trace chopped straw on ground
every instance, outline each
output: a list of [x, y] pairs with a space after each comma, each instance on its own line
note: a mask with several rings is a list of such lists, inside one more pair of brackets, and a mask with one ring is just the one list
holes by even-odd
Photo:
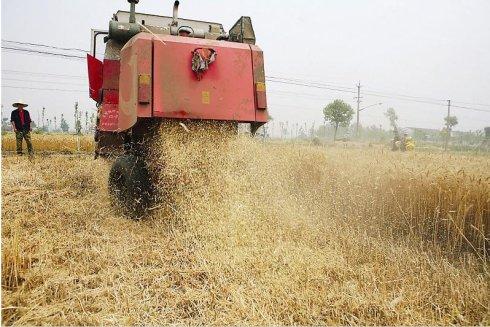
[[54, 156], [36, 159], [33, 163], [14, 157], [3, 158], [3, 186], [2, 315], [4, 324], [238, 324], [401, 324], [405, 325], [490, 324], [488, 258], [490, 178], [488, 158], [388, 152], [377, 149], [344, 149], [262, 142], [245, 136], [232, 136], [228, 130], [212, 125], [188, 125], [190, 132], [173, 124], [164, 126], [153, 147], [152, 164], [161, 196], [148, 218], [138, 221], [126, 219], [111, 206], [106, 183], [110, 163], [85, 156]]

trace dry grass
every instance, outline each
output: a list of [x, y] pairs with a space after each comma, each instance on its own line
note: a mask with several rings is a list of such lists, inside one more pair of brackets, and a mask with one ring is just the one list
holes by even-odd
[[[51, 134], [37, 134], [31, 132], [31, 138], [35, 152], [56, 152], [73, 153], [77, 152], [77, 136], [75, 135], [55, 133]], [[2, 151], [16, 151], [16, 139], [14, 133], [7, 133], [2, 136]], [[80, 152], [94, 152], [93, 134], [80, 136]], [[24, 140], [23, 147], [25, 153], [26, 151], [26, 145]]]
[[3, 324], [153, 324], [176, 323], [201, 324], [445, 324], [489, 324], [489, 283], [487, 245], [489, 218], [489, 158], [387, 152], [377, 149], [327, 149], [296, 145], [265, 144], [246, 138], [231, 138], [218, 131], [190, 126], [191, 134], [171, 125], [155, 147], [155, 164], [164, 168], [159, 175], [163, 199], [150, 218], [140, 221], [124, 219], [112, 209], [105, 184], [109, 163], [87, 157], [55, 156], [35, 159], [33, 163], [14, 157], [3, 158], [2, 281]]

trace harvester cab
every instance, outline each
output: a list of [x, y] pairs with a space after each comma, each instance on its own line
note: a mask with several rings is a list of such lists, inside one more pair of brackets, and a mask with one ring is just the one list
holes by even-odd
[[[178, 18], [179, 1], [174, 2], [172, 17], [138, 13], [135, 8], [139, 0], [129, 0], [130, 11], [119, 11], [113, 15], [107, 31], [92, 30], [92, 40], [91, 53], [87, 55], [90, 97], [97, 102], [98, 112], [95, 136], [96, 142], [96, 156], [119, 156], [111, 170], [110, 189], [116, 189], [118, 196], [123, 202], [134, 201], [137, 192], [134, 188], [145, 188], [150, 182], [145, 171], [137, 176], [127, 173], [129, 167], [145, 161], [146, 145], [151, 139], [156, 126], [167, 120], [182, 122], [200, 120], [214, 121], [235, 127], [240, 123], [249, 123], [252, 134], [268, 120], [263, 53], [255, 43], [255, 36], [250, 17], [241, 17], [227, 33], [220, 23]], [[103, 60], [96, 59], [97, 45], [100, 35], [104, 36], [105, 49]]]

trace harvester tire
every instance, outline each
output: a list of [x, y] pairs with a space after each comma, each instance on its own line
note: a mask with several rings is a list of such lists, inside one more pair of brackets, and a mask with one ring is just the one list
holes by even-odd
[[109, 191], [111, 195], [125, 213], [136, 219], [142, 218], [145, 214], [150, 205], [152, 198], [152, 186], [148, 170], [144, 160], [140, 157], [132, 155], [123, 155], [116, 159], [111, 169], [109, 176]]

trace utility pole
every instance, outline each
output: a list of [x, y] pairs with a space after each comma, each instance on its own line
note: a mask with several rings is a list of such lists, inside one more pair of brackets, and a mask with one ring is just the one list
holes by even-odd
[[88, 111], [85, 111], [85, 133], [88, 133]]
[[356, 130], [356, 136], [358, 139], [359, 135], [359, 131], [360, 107], [360, 101], [361, 103], [360, 91], [361, 87], [360, 80], [357, 86], [357, 113]]
[[444, 151], [448, 151], [447, 150], [450, 134], [450, 124], [449, 126], [450, 120], [450, 114], [451, 100], [447, 100], [448, 104], [447, 112], [446, 125], [446, 133]]
[[78, 102], [79, 101], [75, 102], [75, 111], [74, 115], [75, 119], [75, 128], [76, 138], [77, 148], [77, 152], [80, 152], [80, 140], [81, 124], [79, 120], [79, 115]]
[[42, 128], [44, 132], [45, 126], [45, 107], [43, 107], [42, 110]]

